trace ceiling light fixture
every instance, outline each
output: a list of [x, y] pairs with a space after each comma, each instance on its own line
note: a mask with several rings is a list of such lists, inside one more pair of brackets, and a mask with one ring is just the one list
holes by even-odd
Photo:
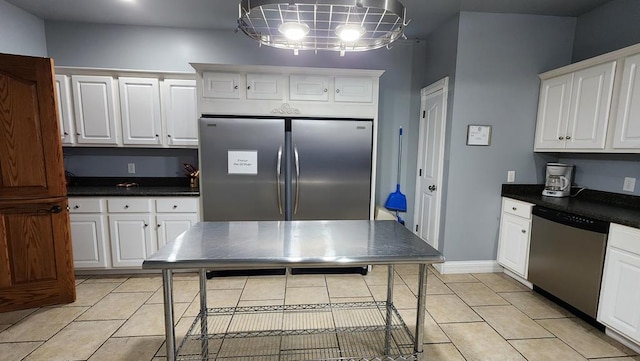
[[399, 0], [241, 0], [238, 23], [238, 28], [262, 45], [293, 50], [296, 54], [302, 50], [322, 50], [337, 51], [342, 55], [351, 51], [363, 51], [387, 47], [396, 40], [404, 36], [404, 29], [408, 24], [406, 17], [406, 10]]
[[310, 30], [309, 26], [303, 23], [291, 22], [283, 22], [278, 27], [279, 32], [284, 35], [287, 39], [295, 41], [303, 39], [309, 32]]

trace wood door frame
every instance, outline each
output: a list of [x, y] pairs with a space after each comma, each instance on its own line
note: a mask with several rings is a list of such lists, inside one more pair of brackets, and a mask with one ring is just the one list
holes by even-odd
[[[419, 131], [420, 136], [418, 142], [418, 149], [425, 149], [420, 142], [421, 137], [424, 125], [422, 114], [425, 109], [421, 108], [427, 96], [438, 91], [442, 91], [443, 95], [442, 102], [443, 106], [442, 110], [440, 134], [436, 135], [441, 139], [440, 146], [440, 156], [437, 161], [438, 177], [436, 185], [438, 191], [435, 197], [435, 208], [437, 212], [437, 219], [434, 232], [436, 238], [432, 240], [434, 248], [438, 249], [439, 245], [440, 222], [441, 218], [443, 182], [444, 159], [447, 116], [448, 95], [449, 85], [449, 77], [447, 76], [435, 82], [428, 86], [421, 89], [421, 106], [419, 118]], [[414, 224], [420, 224], [419, 216], [421, 188], [420, 176], [416, 173], [416, 184], [414, 193], [415, 197], [414, 202]], [[418, 153], [417, 158], [416, 169], [420, 169], [423, 158], [423, 153]], [[419, 235], [414, 227], [413, 234]], [[422, 142], [427, 142], [423, 138]]]

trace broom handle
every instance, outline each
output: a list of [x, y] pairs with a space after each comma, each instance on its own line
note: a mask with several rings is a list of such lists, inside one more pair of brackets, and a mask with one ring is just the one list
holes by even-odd
[[402, 148], [402, 139], [403, 131], [402, 127], [400, 127], [399, 134], [399, 147], [397, 173], [397, 183], [399, 186], [401, 175], [401, 168]]

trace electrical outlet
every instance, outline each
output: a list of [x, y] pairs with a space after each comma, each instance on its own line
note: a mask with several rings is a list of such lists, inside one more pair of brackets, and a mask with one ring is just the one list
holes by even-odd
[[128, 163], [128, 173], [131, 174], [135, 174], [136, 172], [135, 167], [135, 163]]
[[623, 191], [634, 192], [635, 188], [635, 186], [636, 178], [629, 177], [625, 177], [624, 180], [623, 187]]
[[515, 182], [515, 171], [508, 171], [507, 174], [507, 182], [511, 183]]

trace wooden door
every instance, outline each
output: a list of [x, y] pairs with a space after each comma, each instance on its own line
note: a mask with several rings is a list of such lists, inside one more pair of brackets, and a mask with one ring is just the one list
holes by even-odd
[[0, 312], [61, 303], [73, 302], [75, 298], [75, 286], [61, 142], [56, 109], [52, 59], [0, 54]]
[[64, 169], [54, 88], [53, 65], [51, 59], [0, 54], [0, 200], [23, 198], [42, 198], [66, 195]]

